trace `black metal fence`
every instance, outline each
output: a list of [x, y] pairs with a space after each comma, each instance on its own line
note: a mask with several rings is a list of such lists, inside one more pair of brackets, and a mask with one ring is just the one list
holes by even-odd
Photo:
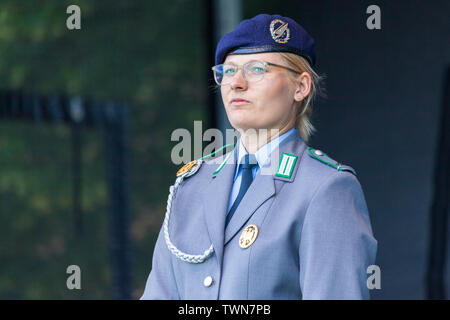
[[112, 268], [112, 280], [113, 298], [118, 299], [130, 299], [132, 289], [131, 266], [131, 241], [129, 233], [130, 225], [129, 202], [129, 185], [128, 164], [127, 107], [125, 103], [103, 102], [98, 102], [80, 97], [70, 97], [66, 95], [55, 95], [45, 96], [18, 91], [4, 90], [0, 92], [0, 120], [22, 121], [46, 124], [65, 124], [72, 129], [73, 202], [74, 234], [79, 237], [83, 231], [81, 200], [81, 162], [82, 142], [80, 136], [81, 129], [89, 127], [104, 130], [105, 136], [109, 200], [110, 206], [110, 238], [109, 249]]

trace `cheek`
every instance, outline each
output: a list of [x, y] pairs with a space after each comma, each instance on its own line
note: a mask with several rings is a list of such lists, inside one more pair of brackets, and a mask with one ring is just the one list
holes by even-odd
[[233, 96], [232, 90], [228, 87], [224, 86], [226, 87], [221, 87], [220, 93], [221, 91], [221, 98], [224, 106], [227, 110], [229, 107], [228, 103], [229, 99]]
[[267, 86], [261, 87], [259, 93], [258, 97], [258, 101], [260, 104], [260, 108], [269, 112], [273, 114], [280, 113], [284, 113], [288, 112], [291, 108], [293, 100], [293, 93], [289, 84], [284, 81], [273, 81], [267, 83]]
[[221, 86], [220, 89], [221, 96], [224, 101], [226, 100], [226, 97], [227, 93], [224, 87]]

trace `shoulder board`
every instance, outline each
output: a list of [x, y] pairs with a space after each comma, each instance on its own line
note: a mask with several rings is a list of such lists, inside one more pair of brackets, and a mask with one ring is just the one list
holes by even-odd
[[[178, 177], [183, 175], [189, 172], [195, 168], [198, 162], [198, 160], [194, 160], [186, 164], [177, 171], [176, 176]], [[191, 175], [196, 172], [192, 172], [192, 174], [187, 174], [190, 175]], [[201, 165], [200, 163], [199, 165]]]
[[214, 156], [216, 154], [226, 148], [232, 146], [234, 146], [234, 144], [228, 144], [218, 149], [212, 153], [201, 158], [197, 160], [194, 160], [186, 164], [179, 169], [176, 174], [177, 177], [184, 175], [186, 176], [184, 177], [188, 177], [192, 175], [197, 172], [199, 168], [204, 161], [204, 160]]
[[329, 166], [334, 168], [339, 171], [346, 171], [350, 172], [356, 176], [356, 172], [352, 167], [345, 165], [339, 163], [331, 158], [321, 150], [315, 149], [311, 147], [308, 147], [307, 151], [310, 157], [311, 157]]

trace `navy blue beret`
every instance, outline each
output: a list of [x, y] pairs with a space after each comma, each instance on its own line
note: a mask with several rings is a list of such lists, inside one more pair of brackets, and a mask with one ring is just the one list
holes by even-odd
[[315, 64], [314, 39], [296, 22], [290, 18], [277, 15], [260, 14], [250, 19], [244, 20], [238, 25], [236, 29], [222, 37], [217, 46], [215, 60], [216, 65], [223, 63], [228, 54], [245, 54], [267, 52], [288, 52], [296, 54], [303, 57], [309, 62], [311, 66]]

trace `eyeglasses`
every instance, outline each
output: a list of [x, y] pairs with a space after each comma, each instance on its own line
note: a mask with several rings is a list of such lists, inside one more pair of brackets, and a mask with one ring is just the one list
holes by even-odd
[[298, 74], [301, 73], [288, 67], [263, 61], [253, 60], [241, 66], [239, 66], [232, 64], [220, 64], [212, 67], [213, 72], [215, 80], [218, 85], [227, 85], [231, 83], [234, 76], [240, 68], [242, 70], [243, 76], [246, 81], [251, 82], [256, 82], [262, 80], [264, 76], [267, 71], [267, 66], [272, 66], [282, 68]]

